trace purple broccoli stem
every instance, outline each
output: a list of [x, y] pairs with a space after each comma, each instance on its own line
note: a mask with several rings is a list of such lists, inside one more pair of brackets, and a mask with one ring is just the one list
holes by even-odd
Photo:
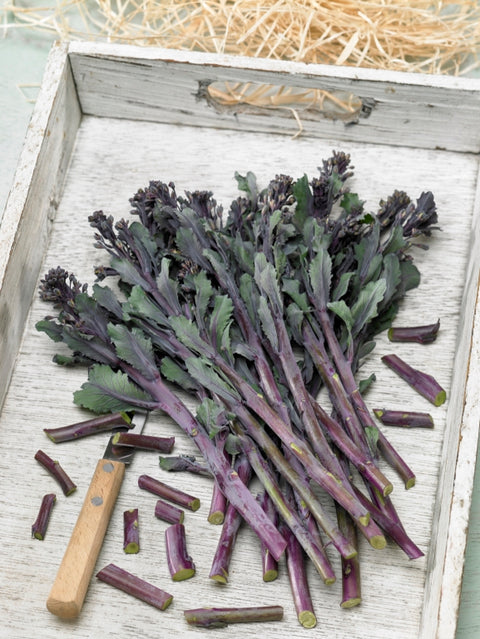
[[410, 327], [391, 327], [388, 331], [388, 337], [391, 342], [414, 342], [422, 344], [426, 344], [434, 342], [436, 340], [440, 326], [440, 319], [434, 324]]
[[184, 492], [179, 489], [175, 488], [147, 475], [141, 475], [138, 480], [138, 485], [141, 489], [145, 489], [149, 492], [174, 503], [179, 506], [186, 508], [192, 511], [196, 511], [200, 506], [200, 501], [199, 499]]
[[415, 390], [434, 405], [439, 406], [443, 404], [446, 400], [446, 392], [431, 375], [415, 369], [408, 364], [395, 354], [390, 354], [382, 357], [382, 361], [389, 367]]
[[208, 522], [212, 524], [219, 525], [223, 524], [225, 517], [226, 510], [227, 506], [227, 500], [224, 495], [221, 491], [216, 481], [213, 486], [209, 512], [208, 517]]
[[159, 457], [159, 464], [161, 469], [170, 472], [181, 472], [185, 471], [204, 476], [212, 477], [212, 473], [205, 464], [198, 462], [194, 456], [186, 455], [178, 455], [180, 456]]
[[[340, 604], [341, 608], [351, 608], [361, 604], [361, 595], [360, 564], [358, 554], [350, 559], [341, 558], [342, 574], [342, 600]], [[337, 518], [340, 529], [346, 538], [355, 546], [357, 545], [357, 536], [356, 529], [349, 515], [342, 508], [337, 506]]]
[[223, 628], [230, 624], [239, 623], [264, 622], [279, 621], [283, 619], [283, 609], [281, 606], [273, 605], [271, 606], [257, 606], [237, 608], [202, 608], [186, 610], [184, 612], [185, 619], [189, 625], [204, 628]]
[[186, 537], [185, 528], [183, 524], [178, 523], [170, 526], [166, 529], [165, 534], [167, 561], [168, 567], [173, 581], [182, 581], [193, 577], [195, 573], [195, 565], [192, 560], [187, 551]]
[[364, 505], [370, 509], [371, 515], [392, 539], [407, 555], [411, 559], [416, 559], [425, 555], [420, 549], [409, 537], [400, 521], [389, 516], [377, 505], [371, 501], [357, 488], [355, 488], [358, 498]]
[[[242, 517], [232, 505], [228, 504], [225, 515], [224, 521], [209, 575], [209, 578], [220, 583], [228, 583], [229, 566], [236, 540], [238, 531], [242, 522]], [[237, 473], [244, 484], [248, 485], [251, 475], [251, 467], [247, 458], [244, 456], [236, 460], [234, 468]]]
[[397, 452], [381, 431], [378, 428], [378, 435], [377, 446], [383, 457], [391, 467], [395, 469], [398, 474], [403, 481], [406, 489], [409, 489], [415, 486], [416, 482], [416, 475], [401, 456]]
[[118, 432], [113, 435], [112, 443], [113, 445], [134, 447], [139, 449], [156, 451], [164, 453], [170, 453], [175, 443], [175, 437], [160, 437], [135, 433], [123, 432]]
[[113, 564], [109, 564], [97, 573], [97, 578], [102, 581], [118, 589], [163, 611], [172, 603], [173, 596], [159, 588]]
[[58, 461], [55, 461], [49, 457], [46, 453], [41, 450], [38, 450], [34, 457], [50, 474], [59, 484], [65, 496], [69, 496], [76, 490], [76, 486], [61, 466]]
[[401, 411], [386, 409], [372, 409], [375, 415], [384, 425], [408, 428], [412, 427], [427, 428], [434, 428], [434, 422], [432, 417], [429, 413], [412, 411]]
[[56, 496], [54, 493], [50, 493], [43, 496], [37, 517], [32, 526], [32, 537], [39, 540], [43, 540], [47, 530], [52, 510], [56, 500]]
[[[264, 582], [270, 582], [276, 580], [278, 576], [278, 563], [272, 556], [265, 544], [262, 541], [261, 545], [262, 561], [262, 574]], [[273, 503], [265, 489], [258, 497], [258, 500], [264, 511], [275, 525], [278, 525], [278, 514]]]
[[[210, 503], [209, 513], [207, 519], [209, 523], [216, 525], [220, 525], [224, 522], [228, 501], [220, 488], [216, 480], [213, 485], [212, 493]], [[216, 442], [217, 446], [223, 453], [227, 462], [231, 464], [231, 457], [225, 449], [225, 446], [227, 438], [227, 431], [220, 431], [216, 438]]]
[[184, 511], [169, 503], [160, 499], [156, 502], [154, 514], [157, 518], [166, 522], [172, 525], [179, 523], [183, 523], [184, 519]]
[[124, 540], [123, 549], [126, 554], [134, 554], [138, 553], [140, 549], [139, 536], [138, 509], [135, 508], [124, 511]]
[[57, 428], [48, 428], [44, 429], [45, 434], [55, 443], [70, 441], [110, 430], [115, 427], [122, 426], [126, 427], [131, 425], [131, 421], [128, 415], [122, 412], [115, 413], [104, 415], [66, 426]]
[[286, 556], [287, 571], [294, 604], [298, 620], [301, 625], [306, 628], [311, 628], [315, 627], [317, 623], [310, 592], [307, 576], [304, 552], [296, 538], [293, 534], [286, 526], [282, 526], [281, 529], [283, 535], [287, 541]]

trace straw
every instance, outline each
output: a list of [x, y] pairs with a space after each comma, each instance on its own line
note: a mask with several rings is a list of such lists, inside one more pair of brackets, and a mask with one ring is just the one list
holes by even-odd
[[60, 0], [53, 6], [29, 6], [28, 2], [7, 2], [0, 11], [0, 29], [6, 30], [27, 27], [52, 32], [61, 39], [90, 39], [211, 52], [327, 64], [357, 66], [426, 73], [463, 74], [478, 66], [477, 54], [480, 44], [480, 8], [476, 1], [386, 0], [377, 1], [329, 0], [200, 0], [196, 1], [168, 0]]

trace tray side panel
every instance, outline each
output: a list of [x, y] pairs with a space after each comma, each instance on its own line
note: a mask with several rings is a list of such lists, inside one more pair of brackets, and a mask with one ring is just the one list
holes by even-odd
[[65, 45], [57, 45], [51, 50], [41, 90], [29, 126], [24, 146], [15, 175], [13, 188], [7, 202], [0, 230], [0, 410], [3, 403], [22, 336], [23, 328], [37, 281], [39, 269], [49, 240], [50, 227], [60, 200], [65, 176], [81, 115]]
[[[461, 82], [455, 79], [423, 78], [423, 85], [411, 74], [378, 71], [344, 68], [335, 76], [337, 68], [263, 60], [258, 60], [154, 49], [147, 54], [135, 47], [115, 47], [109, 55], [102, 47], [82, 47], [78, 50], [71, 46], [70, 57], [83, 111], [87, 114], [171, 123], [298, 135], [300, 121], [303, 134], [313, 137], [333, 137], [339, 140], [475, 152], [480, 149], [480, 131], [477, 125], [480, 113], [480, 86], [474, 81]], [[236, 112], [222, 110], [211, 106], [202, 95], [209, 82], [249, 82], [320, 89], [332, 92], [351, 92], [362, 99], [365, 108], [356, 121], [349, 123], [289, 108], [248, 112], [239, 108]]]
[[[432, 581], [440, 591], [440, 604], [438, 618], [438, 639], [448, 639], [454, 636], [458, 618], [463, 572], [457, 568], [464, 565], [478, 444], [480, 416], [480, 401], [478, 391], [478, 381], [480, 377], [480, 257], [480, 193], [477, 187], [469, 252], [470, 259], [462, 305], [461, 323], [454, 367], [454, 376], [447, 431], [442, 463], [443, 475], [451, 474], [454, 478], [452, 485], [439, 482], [444, 494], [438, 494], [439, 514], [435, 519], [437, 525], [435, 530], [447, 529], [445, 558], [430, 574]], [[429, 611], [429, 600], [425, 604], [427, 619]]]

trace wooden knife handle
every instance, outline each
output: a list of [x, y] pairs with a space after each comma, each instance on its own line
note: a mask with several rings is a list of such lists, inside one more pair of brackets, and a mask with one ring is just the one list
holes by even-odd
[[125, 464], [103, 458], [98, 463], [77, 521], [47, 601], [47, 607], [50, 612], [62, 618], [74, 618], [79, 615], [112, 512], [125, 472]]

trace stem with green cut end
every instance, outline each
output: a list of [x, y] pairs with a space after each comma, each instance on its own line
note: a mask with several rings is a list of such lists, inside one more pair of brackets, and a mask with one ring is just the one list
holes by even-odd
[[317, 622], [310, 593], [303, 550], [297, 539], [293, 534], [286, 526], [282, 526], [281, 531], [287, 541], [286, 558], [287, 571], [293, 600], [298, 620], [301, 625], [306, 628], [314, 628]]
[[[278, 576], [278, 562], [273, 558], [263, 542], [261, 544], [262, 568], [262, 576], [264, 582], [270, 582], [276, 580]], [[275, 525], [278, 525], [278, 514], [272, 501], [266, 490], [257, 496], [257, 498], [264, 511]]]
[[154, 514], [157, 518], [162, 520], [172, 525], [179, 523], [183, 523], [184, 519], [184, 511], [169, 503], [160, 499], [156, 502]]
[[188, 494], [181, 490], [166, 484], [150, 476], [143, 474], [138, 479], [138, 485], [140, 488], [190, 510], [195, 512], [200, 506], [200, 500], [197, 498]]
[[50, 493], [43, 496], [36, 520], [35, 521], [32, 526], [32, 537], [40, 540], [44, 539], [48, 526], [52, 510], [56, 500], [56, 496], [54, 493]]
[[408, 536], [400, 522], [388, 516], [381, 508], [366, 497], [360, 490], [356, 489], [358, 498], [368, 507], [373, 517], [377, 522], [400, 548], [405, 552], [410, 559], [416, 559], [425, 555]]
[[[373, 428], [377, 435], [377, 446], [383, 456], [393, 469], [400, 475], [407, 489], [415, 484], [415, 475], [403, 459], [374, 422], [359, 390], [351, 367], [345, 357], [335, 334], [330, 324], [327, 311], [319, 312], [319, 319], [332, 355], [339, 376], [329, 375], [330, 380], [335, 382], [331, 388], [333, 398], [338, 400], [337, 408], [343, 415], [343, 422], [350, 436], [357, 446], [373, 459], [372, 453], [366, 439], [364, 429]], [[324, 349], [321, 340], [316, 340], [318, 348], [315, 352], [321, 358], [318, 363], [324, 360]], [[306, 335], [315, 337], [311, 328], [307, 328]], [[353, 411], [343, 412], [346, 405], [353, 407]], [[320, 366], [319, 372], [322, 376], [323, 366]]]
[[195, 573], [195, 565], [192, 560], [187, 551], [186, 536], [184, 524], [179, 523], [169, 526], [165, 531], [165, 535], [167, 562], [170, 573], [173, 581], [182, 581], [193, 577]]
[[390, 327], [388, 331], [388, 337], [391, 342], [414, 342], [422, 344], [428, 344], [433, 342], [436, 340], [440, 326], [440, 319], [434, 324], [410, 327]]
[[[284, 523], [294, 534], [319, 573], [325, 584], [332, 584], [335, 580], [335, 574], [322, 549], [318, 548], [314, 540], [304, 525], [296, 511], [292, 506], [282, 490], [278, 481], [269, 468], [267, 463], [259, 453], [257, 448], [244, 442], [244, 450], [250, 462], [255, 473], [267, 492]], [[338, 534], [332, 534], [332, 542], [342, 556], [353, 556], [357, 551], [343, 537], [338, 530]]]
[[429, 413], [413, 411], [402, 411], [387, 409], [373, 409], [373, 413], [384, 425], [401, 427], [406, 428], [434, 428], [434, 422], [432, 417]]
[[116, 427], [122, 426], [127, 427], [131, 427], [131, 419], [126, 413], [122, 412], [112, 413], [113, 414], [104, 415], [87, 420], [62, 427], [54, 428], [45, 428], [44, 431], [51, 441], [58, 443], [75, 440], [84, 437], [111, 430]]
[[[243, 396], [247, 404], [272, 430], [278, 436], [285, 448], [287, 448], [298, 458], [313, 481], [317, 483], [334, 499], [340, 502], [356, 521], [366, 525], [370, 519], [368, 511], [360, 507], [354, 496], [347, 486], [345, 482], [329, 471], [322, 465], [304, 440], [294, 434], [288, 424], [284, 423], [261, 396], [232, 369], [220, 367], [230, 377], [237, 389]], [[244, 403], [239, 401], [228, 404], [229, 409], [238, 416], [246, 414]], [[257, 441], [264, 435], [258, 430], [265, 431], [259, 424], [252, 433], [252, 437]]]
[[140, 549], [139, 534], [138, 509], [135, 508], [124, 511], [123, 515], [124, 525], [124, 538], [123, 549], [126, 554], [134, 554], [138, 553]]
[[224, 522], [227, 505], [227, 501], [224, 495], [221, 491], [216, 481], [212, 489], [212, 496], [210, 502], [210, 506], [209, 513], [207, 519], [209, 523], [216, 525], [220, 525]]
[[65, 496], [69, 496], [76, 490], [76, 486], [74, 483], [61, 466], [58, 461], [55, 461], [44, 452], [42, 450], [38, 450], [34, 457], [59, 484]]
[[257, 606], [237, 608], [202, 608], [186, 610], [184, 612], [185, 621], [190, 625], [203, 628], [223, 628], [230, 624], [239, 623], [264, 622], [279, 621], [283, 619], [283, 607], [275, 605], [270, 606]]
[[184, 455], [175, 456], [165, 457], [159, 456], [159, 464], [161, 469], [170, 472], [188, 472], [209, 477], [212, 477], [212, 473], [206, 465], [198, 462], [194, 456]]
[[380, 430], [378, 430], [378, 435], [377, 446], [383, 457], [396, 471], [404, 483], [405, 487], [407, 490], [415, 486], [416, 482], [416, 475], [402, 458], [397, 455], [396, 451], [391, 444]]
[[381, 358], [384, 363], [415, 390], [433, 404], [438, 407], [446, 401], [446, 392], [431, 375], [414, 368], [394, 354], [389, 354]]
[[[208, 516], [207, 519], [209, 523], [216, 525], [221, 525], [224, 521], [228, 502], [225, 496], [221, 490], [216, 480], [213, 485]], [[224, 455], [228, 463], [231, 464], [231, 457], [226, 450], [225, 447], [229, 431], [223, 430], [216, 436], [216, 443], [218, 448]]]
[[[342, 600], [340, 604], [341, 608], [351, 608], [361, 604], [361, 590], [360, 565], [358, 553], [356, 556], [348, 559], [341, 558], [342, 572]], [[353, 546], [357, 546], [357, 536], [356, 529], [350, 517], [342, 508], [337, 506], [337, 519], [339, 523], [339, 528], [347, 539], [349, 539]]]
[[175, 443], [175, 437], [161, 437], [141, 434], [137, 433], [122, 432], [118, 432], [113, 435], [112, 442], [113, 445], [133, 447], [139, 449], [156, 451], [164, 453], [170, 453], [172, 450]]
[[133, 380], [140, 384], [154, 398], [157, 407], [167, 413], [195, 443], [206, 460], [220, 489], [225, 496], [241, 513], [243, 517], [256, 533], [260, 539], [264, 541], [274, 557], [279, 559], [286, 547], [286, 543], [261, 508], [249, 490], [232, 470], [222, 450], [218, 449], [204, 428], [185, 405], [161, 379], [148, 380], [137, 371], [124, 363], [124, 368]]
[[173, 596], [150, 583], [128, 572], [113, 564], [109, 564], [97, 573], [96, 577], [100, 580], [138, 599], [163, 611], [172, 603]]
[[305, 323], [303, 333], [306, 345], [317, 370], [330, 393], [331, 398], [340, 417], [347, 430], [349, 438], [339, 426], [321, 407], [312, 397], [311, 399], [320, 422], [327, 431], [334, 443], [372, 485], [384, 495], [389, 494], [393, 488], [391, 483], [376, 466], [371, 454], [367, 454], [368, 448], [362, 435], [361, 437], [362, 428], [357, 415], [337, 372], [329, 360], [322, 340], [317, 338], [309, 325]]
[[[252, 439], [260, 446], [279, 473], [295, 490], [305, 502], [312, 514], [340, 553], [349, 556], [353, 549], [342, 536], [336, 525], [328, 515], [311, 489], [301, 481], [299, 476], [292, 466], [288, 464], [282, 452], [278, 449], [262, 427], [249, 415], [251, 428], [248, 432]], [[243, 432], [233, 424], [236, 433], [242, 441], [242, 446], [257, 476], [268, 493], [280, 515], [289, 514], [289, 508], [285, 511], [285, 499], [276, 479], [261, 456], [258, 450]], [[240, 420], [245, 424], [245, 417], [237, 413]], [[300, 521], [297, 516], [294, 521], [294, 526]]]
[[[219, 583], [228, 583], [229, 566], [236, 540], [238, 531], [242, 522], [242, 517], [232, 505], [228, 504], [225, 514], [225, 518], [210, 569], [209, 578]], [[246, 456], [242, 456], [235, 461], [234, 469], [238, 474], [241, 480], [248, 486], [251, 476], [251, 466]]]

